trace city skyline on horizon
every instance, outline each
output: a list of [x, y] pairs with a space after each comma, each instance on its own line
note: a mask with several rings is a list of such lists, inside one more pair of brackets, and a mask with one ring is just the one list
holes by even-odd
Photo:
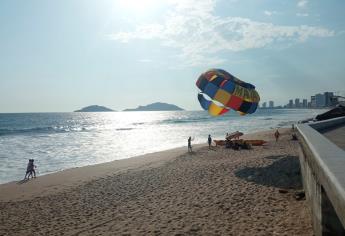
[[300, 0], [278, 2], [271, 0], [258, 1], [192, 0], [185, 1], [171, 0], [147, 0], [138, 2], [118, 0], [84, 1], [83, 0], [50, 2], [40, 0], [24, 1], [0, 1], [0, 109], [0, 113], [13, 112], [60, 112], [70, 111], [93, 104], [103, 105], [118, 110], [159, 102], [171, 103], [189, 110], [200, 110], [195, 82], [201, 74], [210, 68], [222, 68], [242, 80], [255, 85], [262, 102], [273, 100], [277, 104], [285, 104], [290, 97], [302, 97], [301, 94], [316, 94], [319, 90], [334, 91], [345, 88], [344, 72], [345, 38], [345, 15], [341, 12], [345, 7], [345, 2], [338, 0], [332, 2]]
[[[319, 92], [313, 95], [310, 95], [309, 98], [301, 97], [290, 98], [287, 103], [280, 105], [274, 104], [276, 103], [272, 100], [268, 101], [261, 101], [259, 105], [260, 108], [316, 108], [329, 107], [334, 106], [340, 103], [341, 100], [345, 100], [345, 93], [341, 92], [342, 91], [335, 92], [331, 92], [327, 91], [329, 92]], [[314, 102], [315, 104], [312, 103]]]

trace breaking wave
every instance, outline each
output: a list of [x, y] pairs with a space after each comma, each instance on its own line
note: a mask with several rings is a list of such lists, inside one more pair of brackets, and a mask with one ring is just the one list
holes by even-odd
[[87, 131], [87, 129], [83, 127], [64, 127], [52, 126], [49, 126], [45, 127], [36, 127], [32, 128], [16, 129], [15, 128], [11, 129], [0, 129], [0, 136], [10, 135], [19, 134], [24, 134], [43, 133], [57, 133], [76, 132], [80, 132]]

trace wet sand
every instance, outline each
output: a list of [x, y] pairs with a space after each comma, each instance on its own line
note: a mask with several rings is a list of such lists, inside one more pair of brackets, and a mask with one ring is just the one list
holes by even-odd
[[73, 169], [37, 178], [21, 184], [15, 183], [0, 185], [0, 235], [313, 235], [310, 217], [305, 200], [297, 201], [294, 197], [295, 191], [302, 189], [298, 158], [298, 142], [290, 140], [289, 130], [284, 130], [278, 143], [272, 140], [272, 131], [253, 134], [249, 138], [263, 138], [269, 141], [267, 145], [249, 150], [237, 151], [214, 146], [210, 151], [206, 146], [199, 147], [191, 154], [186, 152], [186, 148], [170, 150], [140, 157], [92, 166]]

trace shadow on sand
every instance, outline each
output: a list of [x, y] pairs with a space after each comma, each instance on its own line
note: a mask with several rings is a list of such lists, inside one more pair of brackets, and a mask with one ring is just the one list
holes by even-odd
[[302, 189], [302, 183], [300, 170], [300, 166], [298, 157], [294, 156], [285, 156], [269, 156], [265, 157], [266, 159], [275, 160], [271, 165], [263, 167], [250, 167], [242, 169], [236, 172], [235, 175], [240, 178], [246, 179], [247, 181], [256, 183], [262, 185], [266, 186], [270, 186], [285, 189]]
[[30, 180], [28, 179], [24, 179], [19, 181], [18, 180], [17, 184], [23, 184], [28, 182]]

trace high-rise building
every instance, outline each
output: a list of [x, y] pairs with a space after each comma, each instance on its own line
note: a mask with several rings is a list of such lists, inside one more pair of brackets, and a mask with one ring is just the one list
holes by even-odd
[[267, 103], [265, 102], [263, 102], [261, 107], [264, 108], [268, 107], [267, 106]]
[[274, 102], [273, 101], [269, 101], [269, 108], [274, 108]]
[[296, 98], [295, 101], [295, 108], [300, 108], [300, 102], [299, 98]]
[[331, 99], [331, 106], [337, 106], [335, 105], [339, 104], [339, 102], [338, 97], [334, 96], [332, 96]]
[[307, 99], [303, 99], [302, 106], [303, 108], [307, 108], [308, 106], [308, 104]]
[[311, 108], [315, 108], [316, 106], [316, 97], [315, 96], [311, 96], [311, 103], [310, 101], [311, 105]]
[[294, 100], [290, 99], [288, 104], [288, 108], [293, 108], [293, 101]]
[[324, 107], [326, 105], [325, 100], [325, 95], [323, 94], [316, 94], [315, 97], [316, 103], [316, 107]]
[[333, 92], [326, 92], [324, 93], [325, 101], [325, 106], [330, 106], [334, 105], [332, 103], [334, 95]]

